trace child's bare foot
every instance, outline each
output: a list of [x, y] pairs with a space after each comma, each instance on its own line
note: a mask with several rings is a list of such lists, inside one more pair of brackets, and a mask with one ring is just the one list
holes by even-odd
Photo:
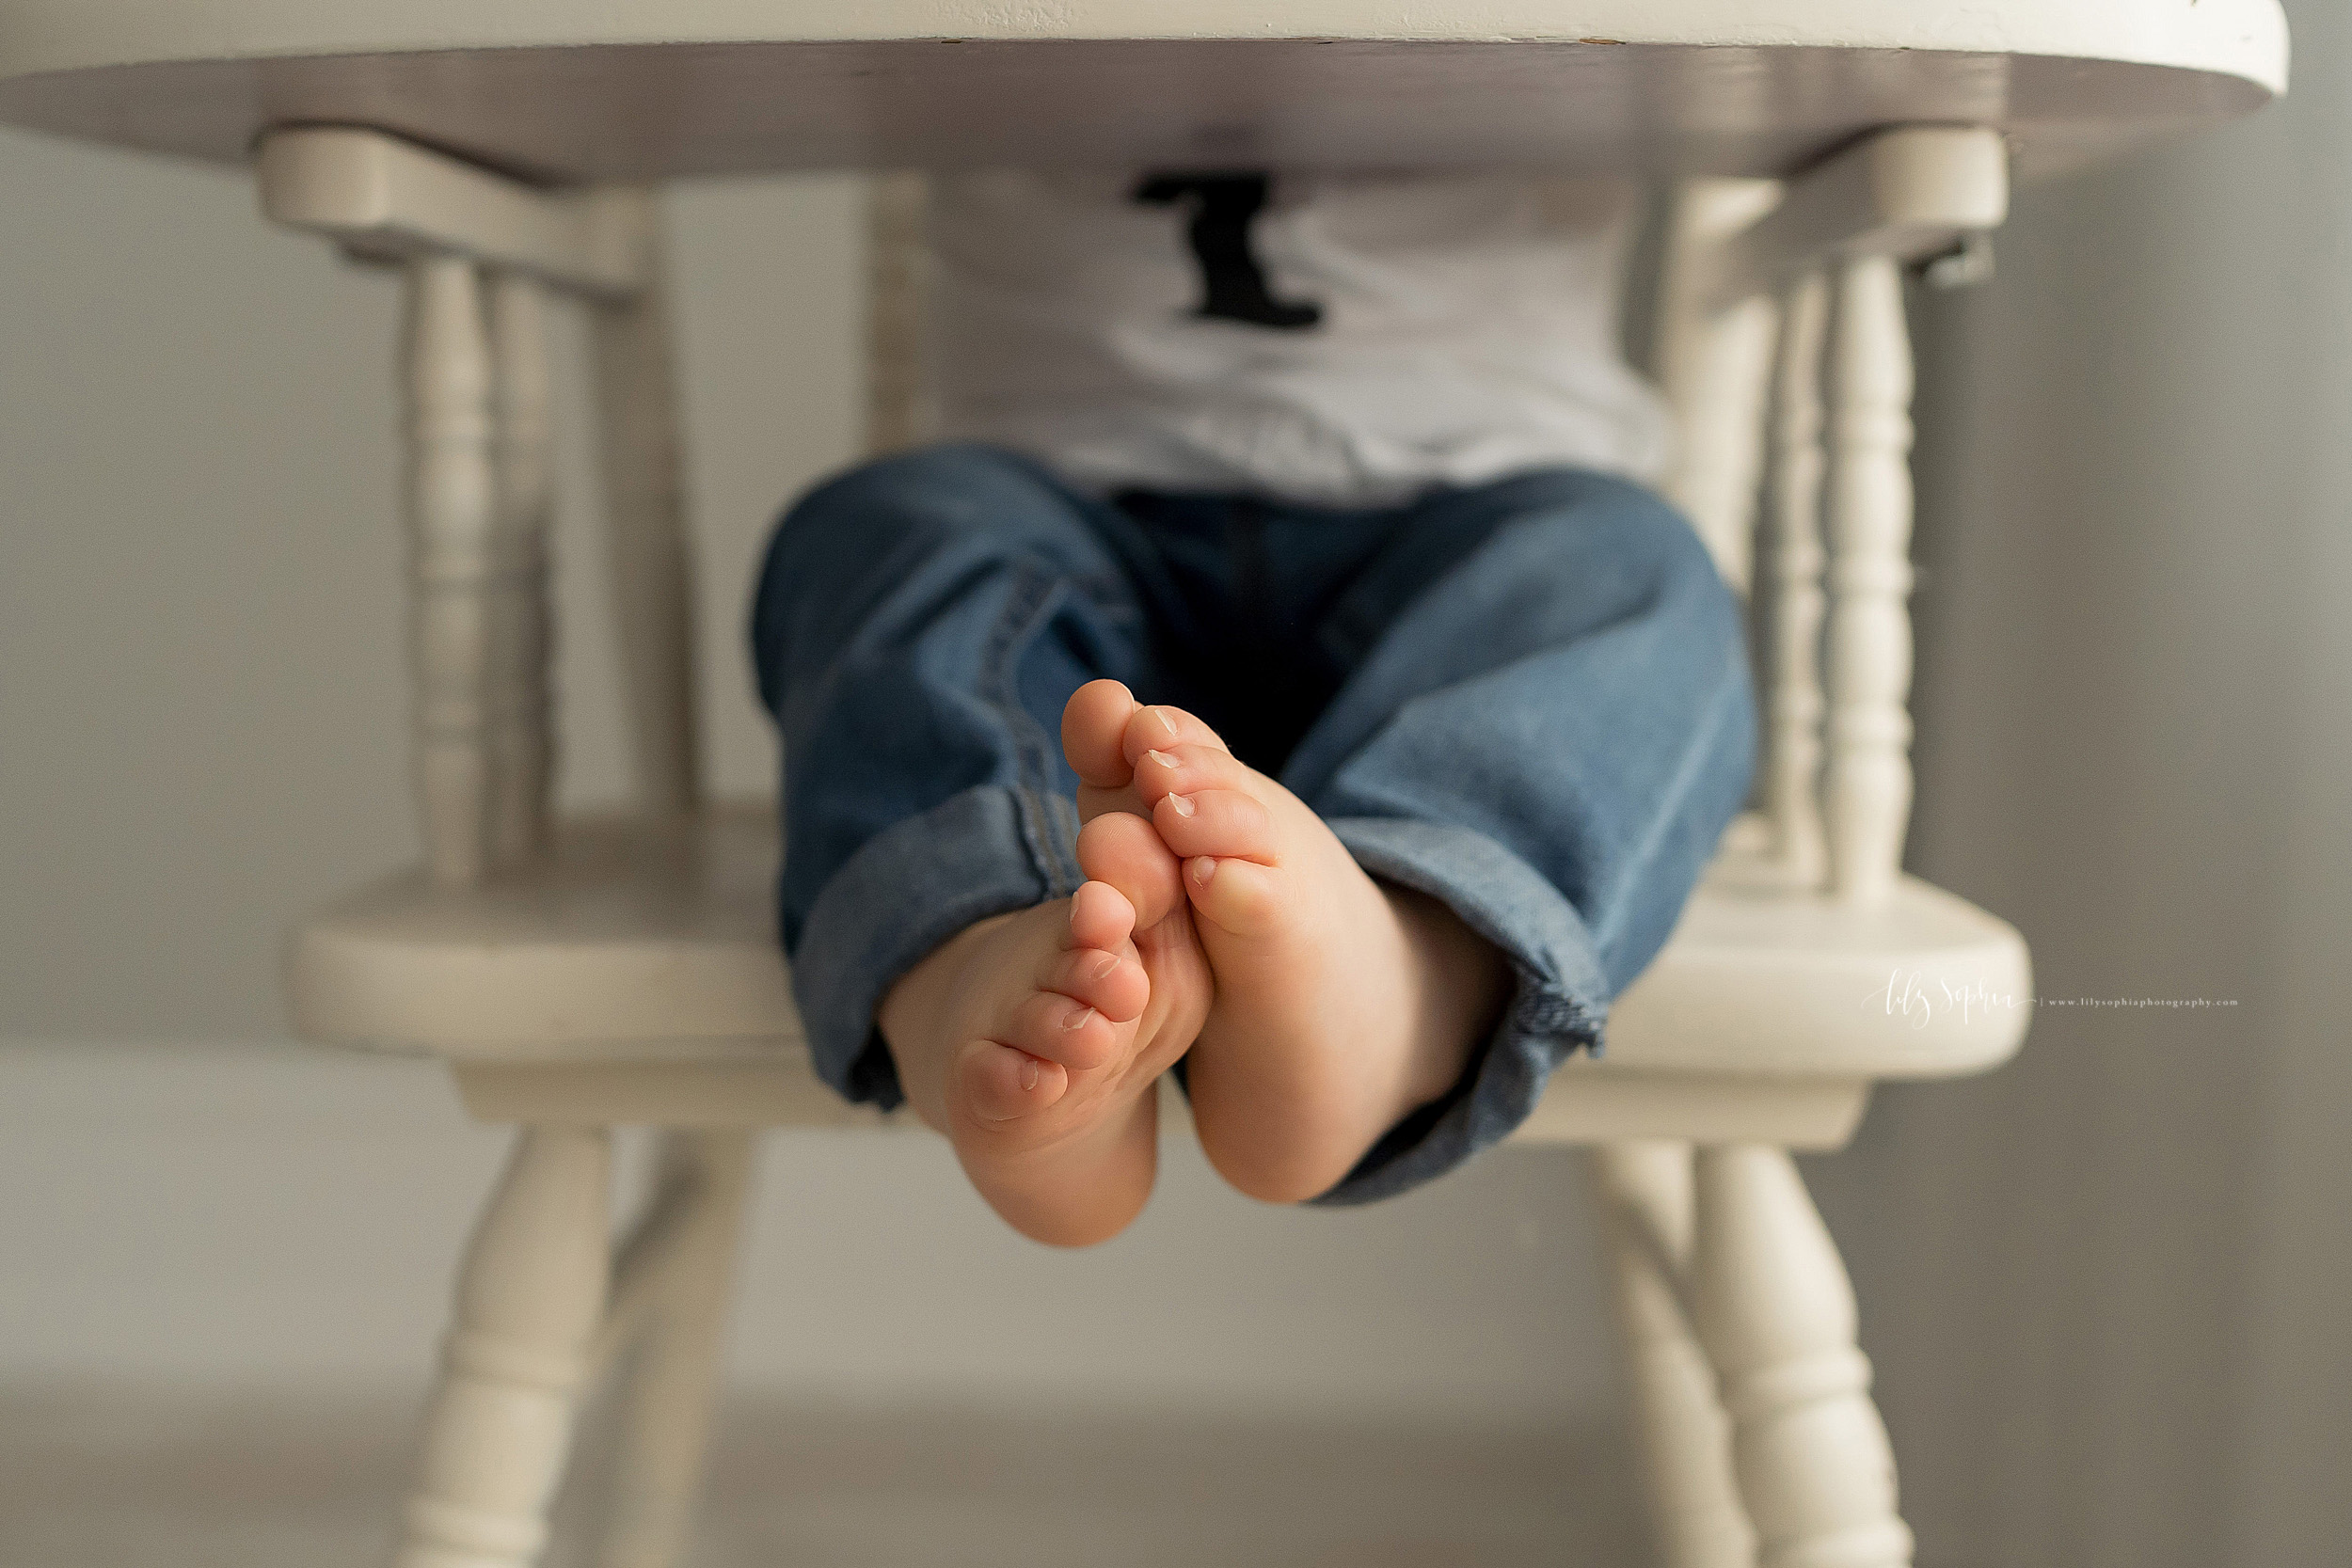
[[926, 1122], [948, 1136], [977, 1192], [1015, 1228], [1041, 1243], [1075, 1246], [1107, 1240], [1132, 1221], [1149, 1196], [1156, 1167], [1156, 1081], [1191, 1043], [1204, 1017], [1212, 982], [1181, 892], [1176, 861], [1146, 822], [1125, 817], [1089, 824], [1079, 839], [1079, 860], [1090, 879], [1073, 896], [977, 923], [941, 946], [894, 985], [878, 1015], [910, 1102]]
[[1373, 880], [1316, 814], [1279, 784], [1242, 765], [1204, 723], [1177, 708], [1138, 706], [1123, 687], [1104, 680], [1075, 694], [1064, 718], [1064, 748], [1084, 781], [1080, 808], [1091, 830], [1126, 813], [1147, 813], [1164, 844], [1183, 861], [1183, 881], [1216, 984], [1215, 999], [1188, 1059], [1187, 1085], [1204, 1150], [1222, 1175], [1241, 1191], [1268, 1201], [1299, 1202], [1331, 1189], [1398, 1120], [1453, 1087], [1507, 997], [1509, 977], [1502, 956], [1437, 900]]

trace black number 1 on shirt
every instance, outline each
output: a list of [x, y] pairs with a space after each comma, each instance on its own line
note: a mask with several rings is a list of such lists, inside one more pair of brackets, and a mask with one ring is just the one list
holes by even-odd
[[1324, 309], [1317, 303], [1277, 299], [1252, 245], [1252, 224], [1268, 200], [1270, 179], [1265, 173], [1153, 176], [1143, 181], [1133, 198], [1144, 204], [1191, 207], [1188, 239], [1202, 277], [1202, 299], [1196, 315], [1281, 330], [1308, 330], [1321, 323]]

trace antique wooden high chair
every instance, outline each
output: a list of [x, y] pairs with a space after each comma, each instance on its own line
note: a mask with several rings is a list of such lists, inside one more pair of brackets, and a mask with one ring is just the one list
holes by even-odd
[[[1883, 1568], [1911, 1560], [1846, 1275], [1788, 1155], [1846, 1143], [1876, 1082], [1983, 1071], [2018, 1047], [2030, 987], [2025, 945], [2008, 925], [1899, 871], [1909, 811], [1910, 362], [1904, 271], [1964, 279], [2005, 214], [2010, 182], [2249, 110], [2284, 88], [2285, 34], [2275, 0], [2207, 0], [2120, 15], [2106, 0], [1991, 0], [1961, 10], [1804, 0], [1758, 24], [1735, 0], [1487, 0], [1463, 7], [1085, 0], [1025, 8], [934, 0], [850, 8], [712, 1], [302, 7], [275, 0], [42, 0], [0, 39], [0, 119], [140, 147], [255, 162], [268, 215], [404, 271], [417, 783], [427, 858], [302, 925], [287, 964], [297, 1028], [309, 1039], [441, 1057], [474, 1117], [521, 1130], [465, 1260], [398, 1560], [405, 1568], [516, 1568], [536, 1559], [582, 1392], [610, 1367], [629, 1368], [605, 1564], [675, 1563], [691, 1510], [754, 1133], [771, 1127], [869, 1123], [813, 1079], [772, 931], [773, 807], [707, 803], [699, 788], [680, 467], [657, 203], [644, 179], [744, 168], [1093, 162], [1122, 166], [1560, 165], [1683, 175], [1661, 289], [1660, 369], [1685, 438], [1674, 489], [1735, 586], [1759, 585], [1767, 739], [1757, 809], [1738, 822], [1663, 956], [1613, 1009], [1606, 1060], [1569, 1062], [1521, 1138], [1592, 1148], [1661, 1558], [1677, 1568]], [[607, 513], [640, 799], [628, 812], [554, 820], [546, 560], [550, 422], [541, 321], [551, 300], [578, 303], [592, 322]], [[885, 445], [912, 435], [920, 181], [877, 183], [873, 428]], [[666, 1129], [656, 1189], [621, 1240], [609, 1225], [609, 1130]]]

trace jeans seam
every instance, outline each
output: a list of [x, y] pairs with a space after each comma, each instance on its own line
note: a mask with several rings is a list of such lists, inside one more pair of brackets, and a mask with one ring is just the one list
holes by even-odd
[[1073, 855], [1064, 847], [1048, 798], [1053, 797], [1050, 742], [1032, 715], [1020, 704], [1015, 676], [1016, 652], [1039, 624], [1057, 589], [1056, 579], [1032, 562], [1024, 562], [1013, 591], [992, 631], [984, 650], [985, 691], [1012, 736], [1017, 776], [1012, 792], [1023, 839], [1051, 900], [1074, 892], [1079, 879]]

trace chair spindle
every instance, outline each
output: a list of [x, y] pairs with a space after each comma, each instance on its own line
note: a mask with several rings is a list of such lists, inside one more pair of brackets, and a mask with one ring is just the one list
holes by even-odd
[[689, 818], [699, 809], [702, 791], [694, 657], [693, 565], [686, 521], [682, 436], [678, 428], [669, 301], [658, 204], [650, 189], [614, 189], [605, 194], [613, 223], [627, 226], [644, 258], [645, 287], [624, 301], [596, 303], [591, 318], [597, 392], [611, 588], [617, 621], [635, 774], [643, 807], [656, 818]]
[[494, 422], [499, 499], [497, 657], [492, 669], [492, 837], [498, 865], [522, 864], [535, 858], [546, 842], [553, 768], [551, 687], [552, 612], [549, 595], [548, 537], [552, 497], [550, 382], [547, 355], [545, 293], [539, 282], [517, 273], [497, 275], [488, 292], [494, 368]]
[[927, 178], [919, 173], [877, 175], [869, 184], [866, 213], [867, 264], [866, 356], [867, 394], [866, 449], [871, 456], [909, 448], [924, 438], [930, 424], [925, 393], [922, 356], [929, 188]]
[[1913, 576], [1908, 557], [1915, 497], [1909, 462], [1914, 367], [1899, 263], [1886, 256], [1847, 260], [1837, 276], [1831, 347], [1831, 466], [1827, 513], [1830, 547], [1828, 761], [1824, 796], [1832, 891], [1848, 901], [1873, 902], [1891, 894], [1899, 871], [1913, 792], [1908, 702], [1913, 662], [1912, 630], [1907, 601]]
[[409, 262], [405, 349], [408, 532], [414, 594], [410, 646], [415, 683], [416, 777], [428, 864], [435, 881], [460, 887], [479, 882], [492, 864], [489, 687], [499, 505], [492, 433], [492, 361], [479, 270], [468, 260], [433, 255]]
[[1765, 646], [1767, 692], [1761, 780], [1762, 803], [1782, 865], [1804, 886], [1818, 886], [1824, 871], [1823, 829], [1820, 798], [1823, 709], [1820, 646], [1825, 606], [1821, 507], [1824, 468], [1822, 365], [1830, 291], [1825, 277], [1816, 272], [1800, 278], [1785, 298], [1774, 390], [1775, 417], [1769, 512]]
[[1743, 595], [1749, 591], [1763, 450], [1763, 417], [1776, 304], [1762, 294], [1725, 307], [1712, 297], [1713, 261], [1723, 243], [1771, 207], [1780, 188], [1774, 181], [1700, 180], [1688, 182], [1677, 198], [1661, 288], [1658, 368], [1662, 389], [1677, 417], [1680, 451], [1664, 491], [1693, 523], [1726, 581]]

